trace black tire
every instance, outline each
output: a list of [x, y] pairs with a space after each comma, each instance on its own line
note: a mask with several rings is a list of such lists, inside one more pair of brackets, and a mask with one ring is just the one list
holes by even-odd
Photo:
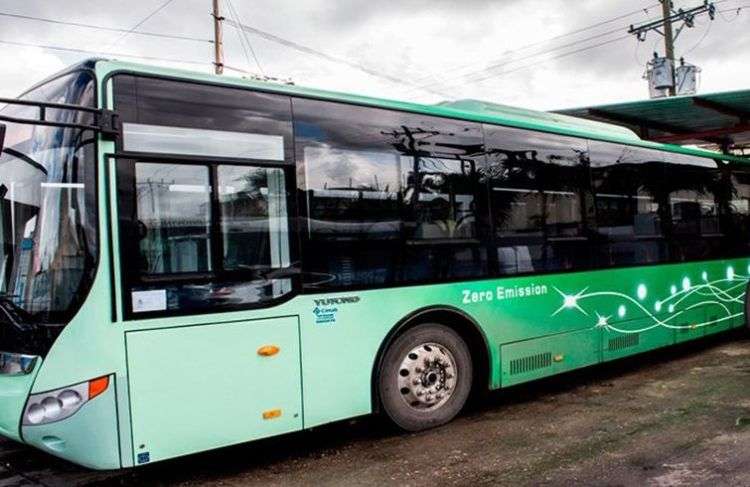
[[[419, 431], [439, 426], [451, 421], [461, 410], [466, 402], [471, 390], [473, 378], [473, 365], [469, 349], [465, 341], [452, 329], [440, 324], [427, 323], [415, 326], [396, 338], [385, 352], [377, 378], [379, 395], [382, 408], [389, 418], [399, 427], [408, 431]], [[430, 406], [423, 404], [415, 407], [416, 400], [410, 405], [408, 397], [413, 398], [417, 391], [404, 392], [403, 381], [406, 377], [402, 365], [414, 349], [422, 349], [423, 344], [437, 344], [439, 353], [451, 359], [444, 362], [453, 365], [438, 370], [439, 381], [432, 383], [439, 393], [440, 387], [445, 387], [445, 378], [450, 376], [448, 386], [452, 392], [448, 395], [448, 389], [444, 390], [444, 402]], [[453, 375], [446, 372], [453, 369]], [[432, 409], [419, 409], [420, 406]], [[425, 348], [432, 351], [429, 345]], [[423, 373], [430, 372], [431, 368]]]

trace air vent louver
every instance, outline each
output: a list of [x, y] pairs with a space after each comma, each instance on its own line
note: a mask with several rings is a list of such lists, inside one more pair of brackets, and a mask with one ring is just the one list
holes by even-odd
[[624, 335], [618, 337], [609, 339], [608, 344], [608, 351], [615, 351], [636, 346], [639, 344], [640, 335], [636, 333], [632, 334]]
[[542, 353], [521, 358], [515, 359], [510, 361], [510, 374], [515, 375], [525, 373], [539, 369], [548, 367], [552, 365], [552, 353]]

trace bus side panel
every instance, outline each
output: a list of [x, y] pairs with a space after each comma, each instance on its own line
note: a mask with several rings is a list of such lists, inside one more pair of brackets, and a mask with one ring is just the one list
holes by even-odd
[[661, 327], [649, 328], [646, 325], [646, 330], [627, 333], [605, 330], [602, 334], [602, 351], [603, 361], [612, 360], [647, 351], [671, 345], [674, 343], [674, 330]]
[[132, 420], [134, 459], [136, 465], [302, 429], [302, 409], [298, 323], [296, 316], [266, 319], [128, 332], [126, 336]]
[[599, 362], [601, 357], [599, 348], [601, 329], [589, 329], [576, 332], [562, 334], [508, 344], [501, 347], [502, 373], [502, 386], [508, 386], [583, 367]]

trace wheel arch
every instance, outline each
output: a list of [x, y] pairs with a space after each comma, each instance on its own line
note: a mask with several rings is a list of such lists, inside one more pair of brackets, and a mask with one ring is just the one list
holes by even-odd
[[[371, 385], [372, 411], [377, 413], [380, 409], [380, 401], [377, 384], [378, 376], [386, 351], [396, 338], [415, 326], [425, 323], [437, 323], [447, 326], [455, 331], [467, 343], [474, 363], [474, 375], [472, 387], [472, 393], [490, 390], [490, 354], [489, 343], [486, 336], [476, 320], [464, 311], [451, 306], [440, 305], [421, 308], [405, 316], [392, 327], [381, 343], [371, 371]], [[481, 390], [475, 387], [481, 385]]]

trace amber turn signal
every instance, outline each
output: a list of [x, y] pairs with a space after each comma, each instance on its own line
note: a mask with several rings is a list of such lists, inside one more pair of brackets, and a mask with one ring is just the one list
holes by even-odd
[[264, 420], [275, 419], [281, 417], [282, 413], [281, 409], [274, 409], [272, 410], [264, 411], [262, 415]]
[[109, 376], [105, 376], [96, 379], [90, 380], [88, 386], [88, 395], [89, 400], [97, 396], [106, 390], [108, 386], [109, 382]]
[[260, 347], [257, 351], [258, 355], [262, 356], [267, 357], [275, 355], [279, 353], [280, 349], [278, 346], [272, 345], [267, 345]]

